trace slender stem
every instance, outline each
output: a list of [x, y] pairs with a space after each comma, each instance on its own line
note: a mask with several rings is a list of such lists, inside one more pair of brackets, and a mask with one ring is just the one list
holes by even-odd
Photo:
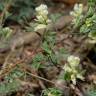
[[[0, 22], [0, 26], [3, 26], [4, 20], [5, 19], [6, 19], [6, 18], [5, 14], [6, 16], [6, 11], [7, 11], [12, 0], [9, 0], [5, 2], [3, 11], [1, 15]], [[4, 18], [4, 17], [5, 17], [5, 18]]]
[[43, 42], [46, 41], [47, 36], [47, 32], [49, 32], [45, 29], [43, 36]]
[[28, 74], [32, 76], [40, 79], [46, 81], [50, 83], [55, 84], [55, 82], [53, 82], [47, 79], [36, 75], [28, 72], [25, 72]]

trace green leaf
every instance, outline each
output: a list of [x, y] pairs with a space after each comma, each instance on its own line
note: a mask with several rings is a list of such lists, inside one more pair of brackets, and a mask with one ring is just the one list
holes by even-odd
[[40, 63], [45, 60], [45, 59], [42, 53], [39, 53], [38, 55], [37, 53], [33, 59], [32, 64], [31, 64], [33, 68], [35, 68], [37, 71], [39, 68], [43, 68], [43, 65]]
[[44, 67], [41, 63], [38, 62], [37, 64], [36, 62], [31, 64], [33, 68], [37, 70], [41, 68], [45, 68]]
[[18, 90], [19, 90], [20, 86], [21, 86], [20, 82], [19, 82], [15, 80], [14, 81], [6, 83], [0, 83], [0, 95], [4, 95], [4, 96], [9, 94], [10, 93], [14, 92]]
[[87, 96], [96, 96], [96, 90], [92, 90], [90, 91], [89, 91]]
[[12, 81], [16, 78], [19, 78], [24, 76], [24, 72], [22, 71], [17, 67], [11, 72], [11, 73], [5, 76], [5, 80], [8, 81]]
[[90, 29], [84, 24], [80, 29], [80, 33], [86, 33], [90, 32]]
[[49, 88], [44, 90], [43, 91], [43, 96], [62, 96], [62, 92], [58, 89], [56, 88]]
[[52, 52], [50, 48], [49, 47], [48, 43], [45, 41], [42, 45], [42, 47], [45, 52], [50, 55]]
[[38, 55], [37, 53], [33, 59], [33, 62], [40, 62], [44, 60], [44, 55], [43, 57], [42, 53], [39, 53]]
[[50, 17], [54, 24], [61, 16], [61, 14], [60, 13], [57, 13], [50, 15]]
[[90, 6], [94, 7], [96, 3], [96, 0], [88, 0], [89, 6]]

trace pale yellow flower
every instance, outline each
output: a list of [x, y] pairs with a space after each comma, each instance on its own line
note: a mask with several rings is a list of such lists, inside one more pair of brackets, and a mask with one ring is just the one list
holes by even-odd
[[36, 31], [40, 29], [43, 29], [47, 27], [47, 25], [43, 24], [39, 24], [35, 27], [34, 31]]
[[48, 93], [48, 96], [56, 96], [50, 93]]
[[84, 80], [84, 77], [82, 76], [83, 75], [78, 73], [77, 76], [78, 79]]
[[73, 11], [70, 12], [70, 15], [74, 17], [73, 18], [72, 22], [73, 24], [77, 24], [77, 22], [80, 18], [81, 20], [83, 16], [82, 12], [83, 14], [83, 5], [81, 4], [75, 4], [74, 7]]
[[96, 40], [88, 40], [89, 43], [94, 44], [96, 43]]
[[3, 31], [10, 32], [12, 32], [12, 29], [8, 28], [10, 27], [7, 27], [3, 28]]
[[37, 15], [35, 21], [38, 22], [43, 23], [47, 20], [47, 16], [42, 17], [42, 15]]
[[79, 65], [78, 64], [80, 63], [80, 58], [78, 57], [76, 57], [72, 55], [70, 56], [69, 56], [67, 60], [71, 67], [75, 67]]
[[74, 8], [74, 12], [76, 12], [78, 14], [82, 14], [83, 10], [83, 5], [81, 4], [75, 4]]
[[81, 4], [75, 4], [74, 6], [74, 10], [70, 12], [70, 16], [71, 15], [75, 17], [77, 17], [81, 15], [83, 11], [83, 5]]
[[36, 11], [47, 10], [48, 9], [46, 5], [42, 4], [36, 8]]
[[48, 17], [48, 9], [46, 5], [42, 4], [35, 9], [37, 14], [36, 15], [36, 19], [35, 20], [37, 24], [37, 25], [34, 30], [35, 31], [39, 30], [40, 29], [47, 28], [49, 24], [51, 21]]
[[72, 69], [67, 65], [69, 64], [65, 64], [64, 68], [63, 66], [64, 71], [68, 72], [72, 72]]
[[48, 9], [46, 5], [42, 4], [35, 9], [38, 15], [48, 15]]
[[[76, 68], [79, 67], [79, 63], [80, 63], [80, 58], [73, 55], [69, 56], [68, 59], [67, 59], [68, 63], [64, 65], [63, 69], [64, 69], [65, 72], [67, 75], [69, 75], [70, 79], [74, 85], [76, 85], [76, 79], [81, 79], [81, 80], [84, 80], [83, 76], [82, 76], [82, 72], [80, 73], [80, 71], [83, 71], [81, 69], [78, 68]], [[65, 75], [66, 76], [66, 75]], [[67, 77], [66, 78], [67, 78]]]
[[72, 74], [71, 77], [72, 82], [75, 86], [76, 84], [76, 78], [75, 74]]

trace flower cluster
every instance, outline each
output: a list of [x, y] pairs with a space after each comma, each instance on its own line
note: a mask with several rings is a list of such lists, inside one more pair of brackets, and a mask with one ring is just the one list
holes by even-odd
[[51, 22], [48, 17], [48, 9], [46, 5], [42, 4], [35, 9], [36, 11], [36, 20], [35, 18], [36, 24], [35, 31], [36, 31], [43, 28], [47, 28], [47, 25]]
[[81, 70], [79, 66], [80, 62], [80, 58], [78, 57], [76, 57], [72, 55], [68, 57], [67, 62], [69, 63], [65, 64], [64, 69], [65, 73], [64, 76], [66, 77], [63, 77], [67, 79], [66, 80], [70, 81], [71, 80], [74, 85], [76, 84], [76, 80], [77, 78], [82, 80], [85, 78], [83, 78]]
[[82, 18], [83, 17], [82, 12], [83, 14], [83, 5], [81, 4], [75, 4], [74, 6], [74, 10], [70, 12], [70, 15], [74, 17], [73, 22], [74, 25], [77, 21], [77, 20]]
[[83, 5], [81, 4], [75, 4], [74, 7], [74, 11], [71, 11], [70, 14], [75, 17], [77, 17], [81, 15], [83, 11]]
[[68, 57], [68, 60], [67, 60], [71, 67], [73, 67], [78, 66], [78, 65], [80, 62], [80, 58], [78, 57], [76, 57], [72, 55]]

